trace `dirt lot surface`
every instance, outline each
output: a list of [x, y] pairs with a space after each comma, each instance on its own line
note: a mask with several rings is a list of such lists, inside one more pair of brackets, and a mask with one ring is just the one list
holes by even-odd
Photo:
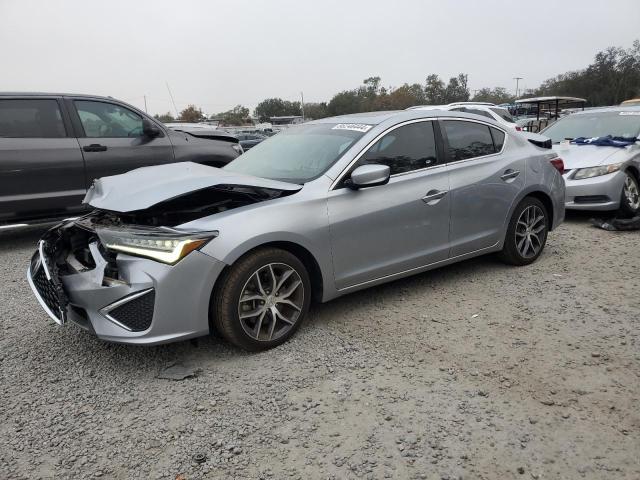
[[[355, 478], [498, 479], [640, 479], [640, 232], [612, 233], [588, 227], [585, 217], [573, 217], [551, 235], [544, 255], [533, 266], [518, 268], [504, 266], [491, 257], [476, 259], [358, 293], [313, 308], [311, 318], [291, 342], [268, 353], [246, 354], [211, 338], [158, 347], [134, 347], [103, 343], [71, 324], [60, 329], [47, 319], [29, 290], [24, 275], [40, 229], [0, 235], [0, 387], [0, 477], [14, 479], [31, 478], [198, 479], [202, 478], [329, 479]], [[193, 376], [177, 381], [158, 377], [170, 365], [195, 371]]]

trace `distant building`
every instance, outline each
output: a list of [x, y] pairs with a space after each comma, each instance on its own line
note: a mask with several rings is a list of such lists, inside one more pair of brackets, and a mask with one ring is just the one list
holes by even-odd
[[287, 126], [292, 125], [299, 124], [303, 122], [303, 116], [275, 116], [270, 118], [270, 122], [274, 127], [281, 126]]

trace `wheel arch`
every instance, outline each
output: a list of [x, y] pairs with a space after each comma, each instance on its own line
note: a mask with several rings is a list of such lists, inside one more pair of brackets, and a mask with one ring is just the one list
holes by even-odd
[[549, 230], [552, 230], [554, 227], [553, 222], [554, 224], [555, 213], [553, 203], [550, 196], [540, 190], [536, 190], [529, 193], [522, 198], [531, 197], [538, 199], [544, 206], [547, 211], [549, 218], [550, 223], [549, 226]]
[[553, 205], [553, 200], [549, 192], [543, 190], [538, 187], [538, 188], [533, 187], [523, 191], [518, 196], [513, 202], [505, 219], [505, 222], [503, 226], [503, 233], [499, 245], [499, 249], [503, 248], [504, 242], [510, 221], [518, 205], [527, 197], [532, 197], [541, 201], [545, 207], [549, 216], [550, 223], [549, 226], [549, 231], [553, 230], [556, 226], [555, 215], [555, 209]]
[[638, 167], [634, 164], [630, 164], [625, 168], [624, 172], [631, 172], [634, 176], [636, 180], [636, 181], [640, 182], [640, 171]]
[[235, 256], [232, 262], [228, 263], [220, 274], [219, 279], [224, 279], [230, 268], [239, 260], [249, 254], [257, 250], [265, 248], [277, 248], [288, 252], [296, 256], [304, 265], [307, 270], [312, 285], [312, 300], [322, 302], [324, 291], [324, 283], [325, 277], [318, 261], [309, 249], [293, 241], [273, 240], [258, 244], [245, 251], [240, 255]]

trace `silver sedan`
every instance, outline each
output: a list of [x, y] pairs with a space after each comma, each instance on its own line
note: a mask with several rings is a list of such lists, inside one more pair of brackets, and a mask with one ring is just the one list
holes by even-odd
[[[575, 113], [561, 119], [540, 133], [552, 139], [554, 149], [564, 161], [565, 167], [564, 177], [566, 182], [566, 208], [576, 210], [620, 211], [626, 215], [636, 215], [640, 213], [640, 144], [636, 141], [640, 135], [640, 107], [606, 107]], [[570, 143], [574, 138], [601, 139], [608, 136], [629, 140], [625, 142], [610, 141], [614, 146], [603, 145], [597, 141], [585, 144]]]
[[96, 210], [84, 217], [57, 225], [43, 236], [28, 268], [28, 278], [37, 299], [53, 320], [61, 324], [71, 320], [104, 340], [135, 344], [154, 344], [202, 336], [214, 330], [235, 345], [251, 350], [270, 348], [287, 340], [303, 324], [312, 300], [325, 302], [350, 292], [484, 254], [498, 252], [503, 260], [514, 265], [529, 265], [543, 252], [548, 232], [564, 220], [564, 183], [561, 175], [562, 165], [554, 153], [486, 118], [458, 112], [412, 111], [362, 114], [325, 119], [296, 126], [270, 138], [221, 169], [190, 163], [181, 163], [138, 169], [125, 174], [96, 180], [84, 200]]

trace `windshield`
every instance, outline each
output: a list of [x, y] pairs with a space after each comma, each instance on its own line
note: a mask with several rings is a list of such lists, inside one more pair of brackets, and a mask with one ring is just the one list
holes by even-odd
[[515, 121], [511, 115], [508, 110], [501, 108], [490, 108], [490, 111], [491, 110], [498, 115], [504, 120], [510, 123], [515, 123]]
[[610, 135], [619, 137], [636, 138], [640, 133], [640, 112], [626, 111], [628, 112], [598, 112], [570, 115], [555, 122], [540, 133], [550, 138], [553, 143], [558, 143], [564, 140], [582, 137], [590, 138]]
[[343, 155], [371, 126], [366, 125], [330, 124], [307, 124], [290, 128], [258, 144], [224, 167], [225, 170], [264, 178], [302, 184], [321, 175]]

